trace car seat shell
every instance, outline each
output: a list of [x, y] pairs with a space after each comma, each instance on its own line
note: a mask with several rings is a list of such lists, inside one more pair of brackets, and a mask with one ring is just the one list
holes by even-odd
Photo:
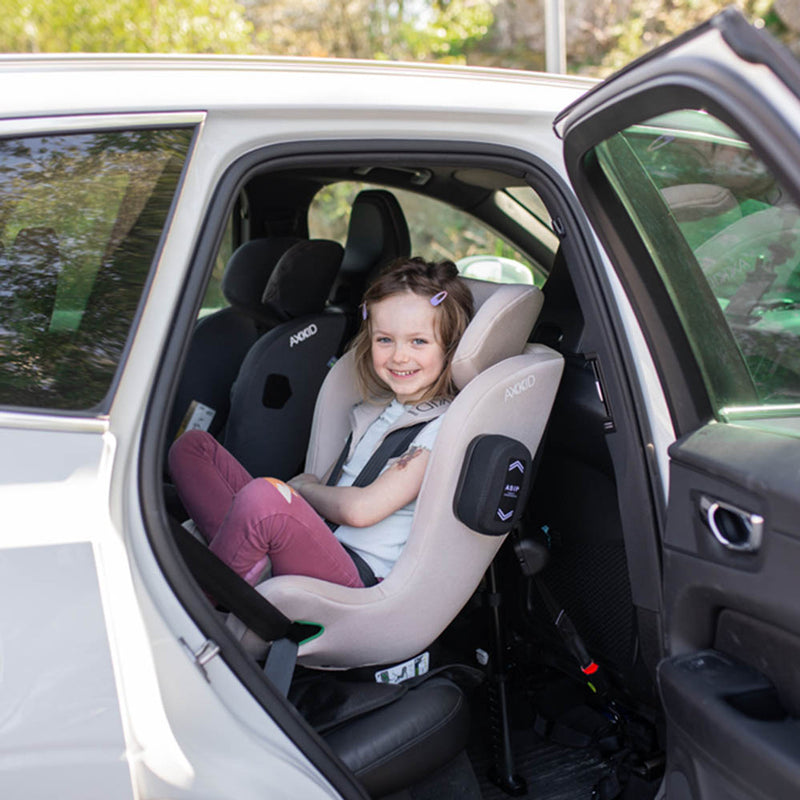
[[[321, 635], [299, 646], [299, 662], [308, 667], [342, 669], [401, 661], [423, 650], [439, 635], [468, 600], [505, 537], [475, 533], [455, 517], [453, 505], [461, 464], [468, 445], [475, 436], [492, 432], [519, 440], [534, 454], [544, 430], [563, 368], [563, 357], [544, 345], [525, 345], [543, 299], [540, 290], [530, 286], [498, 286], [480, 308], [471, 324], [477, 328], [465, 337], [469, 358], [457, 349], [458, 371], [465, 384], [444, 416], [417, 501], [417, 507], [408, 541], [392, 571], [378, 584], [369, 588], [354, 589], [303, 576], [278, 576], [258, 585], [257, 590], [291, 619], [312, 621], [324, 627]], [[318, 399], [306, 468], [321, 475], [333, 462], [347, 435], [347, 413], [354, 397], [354, 361], [350, 352], [331, 370]], [[246, 648], [257, 652], [260, 642], [249, 632], [242, 638]], [[483, 343], [484, 347], [470, 347], [470, 342]]]

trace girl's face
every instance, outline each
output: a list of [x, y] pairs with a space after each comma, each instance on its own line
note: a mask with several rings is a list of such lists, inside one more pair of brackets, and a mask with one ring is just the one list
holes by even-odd
[[445, 355], [436, 332], [436, 309], [426, 297], [409, 292], [388, 296], [370, 306], [372, 364], [376, 373], [390, 388], [401, 403], [412, 403], [420, 400], [442, 373], [445, 363]]

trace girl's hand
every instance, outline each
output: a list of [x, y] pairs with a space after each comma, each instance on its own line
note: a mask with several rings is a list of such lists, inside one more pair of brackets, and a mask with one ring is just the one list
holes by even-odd
[[297, 491], [302, 494], [303, 487], [310, 484], [319, 484], [320, 480], [314, 475], [310, 473], [301, 473], [287, 481], [288, 484]]

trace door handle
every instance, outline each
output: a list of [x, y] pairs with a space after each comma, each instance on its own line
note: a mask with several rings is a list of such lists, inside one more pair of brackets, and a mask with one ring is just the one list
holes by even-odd
[[701, 516], [717, 541], [729, 550], [746, 553], [754, 553], [758, 551], [762, 541], [764, 526], [764, 518], [759, 514], [747, 511], [722, 501], [703, 495], [700, 499]]

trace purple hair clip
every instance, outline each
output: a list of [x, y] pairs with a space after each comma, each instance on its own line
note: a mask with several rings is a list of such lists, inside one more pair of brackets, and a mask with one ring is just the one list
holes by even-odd
[[430, 301], [431, 305], [436, 306], [440, 305], [444, 300], [447, 296], [447, 291], [443, 290], [438, 293], [432, 297], [431, 297]]
[[362, 315], [362, 319], [365, 320], [367, 319], [367, 306], [365, 301], [361, 305]]

